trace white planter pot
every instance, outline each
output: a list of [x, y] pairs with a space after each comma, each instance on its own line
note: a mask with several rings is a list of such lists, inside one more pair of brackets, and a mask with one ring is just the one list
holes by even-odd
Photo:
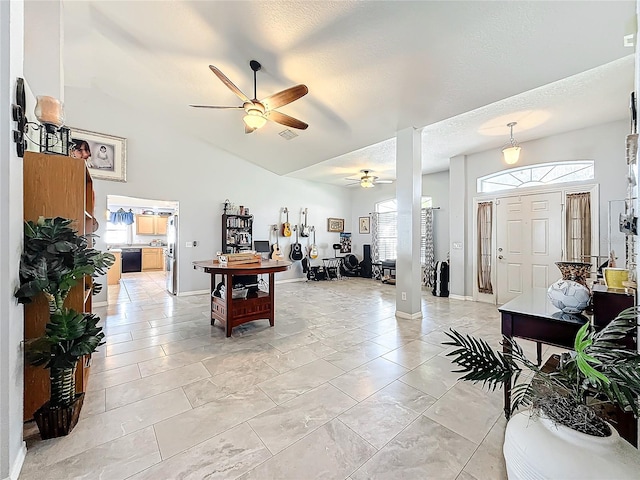
[[509, 480], [559, 479], [636, 480], [640, 477], [640, 452], [625, 440], [612, 427], [612, 435], [608, 437], [597, 437], [581, 433], [567, 427], [555, 424], [547, 418], [530, 417], [530, 411], [525, 411], [512, 416], [507, 425], [503, 450]]

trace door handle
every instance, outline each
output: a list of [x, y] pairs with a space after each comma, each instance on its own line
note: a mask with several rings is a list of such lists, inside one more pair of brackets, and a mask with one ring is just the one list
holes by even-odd
[[499, 254], [498, 259], [502, 260], [504, 258], [501, 254], [500, 256]]

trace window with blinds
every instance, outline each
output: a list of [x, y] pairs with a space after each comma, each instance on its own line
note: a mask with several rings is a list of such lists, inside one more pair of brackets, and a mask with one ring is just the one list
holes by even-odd
[[[397, 241], [398, 237], [397, 228], [397, 204], [395, 199], [377, 203], [375, 208], [378, 215], [378, 231], [377, 244], [380, 260], [395, 260], [397, 257]], [[432, 201], [431, 197], [423, 197], [421, 204], [422, 209], [421, 214], [421, 263], [425, 263], [426, 231], [426, 208], [432, 207]]]

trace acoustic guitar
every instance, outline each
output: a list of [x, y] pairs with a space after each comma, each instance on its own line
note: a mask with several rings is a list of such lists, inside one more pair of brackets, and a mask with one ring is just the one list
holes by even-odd
[[303, 214], [304, 212], [304, 222], [301, 226], [301, 229], [300, 236], [305, 237], [309, 237], [310, 235], [310, 227], [307, 222], [307, 208], [305, 208]]
[[289, 222], [288, 213], [288, 208], [286, 207], [284, 208], [284, 212], [286, 215], [286, 222], [283, 223], [282, 228], [282, 235], [285, 237], [291, 237], [292, 233], [291, 230], [291, 226]]
[[316, 243], [315, 227], [312, 228], [313, 234], [313, 243], [310, 248], [309, 252], [309, 256], [311, 259], [315, 259], [319, 256], [318, 251]]
[[270, 257], [273, 260], [284, 260], [284, 258], [277, 242], [277, 225], [273, 225], [272, 231], [274, 232], [276, 238], [276, 242], [272, 245], [272, 251]]
[[292, 227], [296, 233], [296, 242], [291, 245], [290, 257], [292, 261], [297, 261], [302, 260], [303, 256], [304, 257], [301, 244], [298, 241], [298, 230], [297, 226]]

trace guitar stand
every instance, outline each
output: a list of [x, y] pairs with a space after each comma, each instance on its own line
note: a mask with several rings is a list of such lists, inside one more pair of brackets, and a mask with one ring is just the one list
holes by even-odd
[[343, 259], [343, 257], [336, 257], [332, 258], [324, 258], [323, 260], [324, 268], [326, 272], [326, 279], [331, 280], [338, 280], [342, 279], [341, 271]]

